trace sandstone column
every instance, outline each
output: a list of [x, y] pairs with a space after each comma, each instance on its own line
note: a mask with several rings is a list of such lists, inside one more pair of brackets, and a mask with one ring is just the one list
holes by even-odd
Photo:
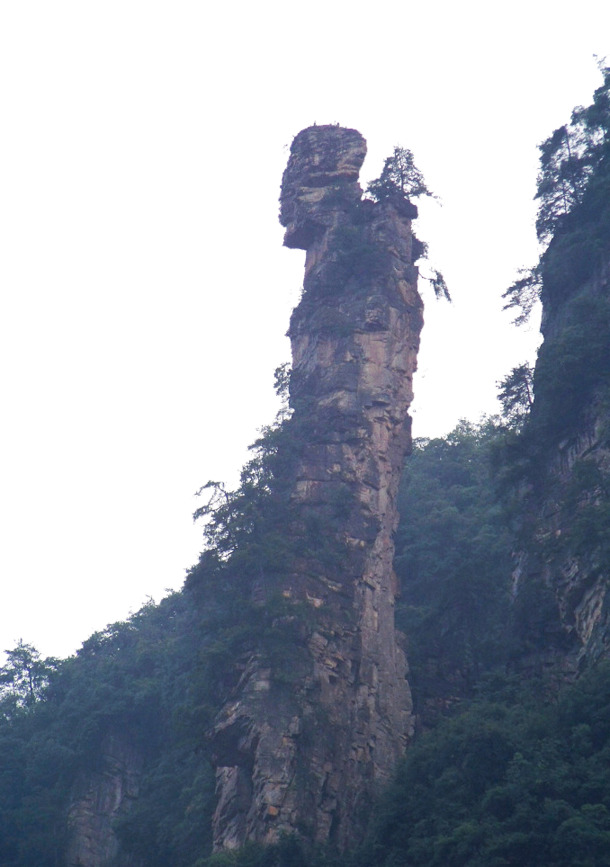
[[282, 683], [274, 674], [273, 660], [263, 664], [254, 652], [234, 694], [217, 718], [212, 741], [217, 769], [218, 806], [214, 817], [216, 848], [236, 848], [247, 840], [274, 842], [281, 832], [295, 832], [311, 840], [332, 842], [342, 848], [359, 839], [375, 793], [388, 779], [412, 732], [412, 713], [406, 661], [394, 624], [395, 583], [392, 536], [397, 523], [396, 498], [403, 463], [410, 446], [409, 408], [422, 319], [411, 223], [417, 209], [405, 199], [377, 203], [363, 199], [358, 179], [367, 144], [357, 131], [336, 126], [316, 126], [303, 130], [294, 140], [282, 184], [281, 221], [286, 229], [284, 245], [306, 250], [304, 292], [289, 324], [293, 358], [291, 393], [294, 425], [304, 439], [291, 486], [296, 533], [308, 534], [309, 548], [289, 565], [277, 591], [298, 610], [312, 610], [302, 629], [304, 664], [296, 683]]

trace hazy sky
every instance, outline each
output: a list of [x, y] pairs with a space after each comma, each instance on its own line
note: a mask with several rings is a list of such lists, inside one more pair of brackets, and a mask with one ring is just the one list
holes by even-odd
[[395, 143], [409, 148], [444, 206], [424, 202], [416, 229], [447, 279], [454, 304], [437, 303], [422, 282], [426, 313], [414, 410], [415, 436], [444, 434], [460, 419], [494, 411], [495, 382], [536, 349], [537, 331], [517, 332], [501, 309], [501, 292], [537, 254], [534, 228], [537, 145], [602, 83], [592, 55], [610, 53], [610, 3], [584, 0], [569, 9], [558, 2], [378, 2], [361, 6], [343, 0], [209, 4], [184, 0], [74, 0], [0, 2], [0, 294], [0, 407], [0, 650], [21, 638], [56, 656], [71, 653], [88, 635], [180, 584], [201, 548], [201, 532], [191, 522], [195, 490], [209, 479], [234, 481], [258, 428], [274, 416], [273, 369], [290, 357], [286, 331], [291, 308], [299, 301], [304, 253], [282, 249], [277, 200], [290, 142], [301, 127], [333, 121], [360, 129], [370, 145], [362, 179], [375, 178]]

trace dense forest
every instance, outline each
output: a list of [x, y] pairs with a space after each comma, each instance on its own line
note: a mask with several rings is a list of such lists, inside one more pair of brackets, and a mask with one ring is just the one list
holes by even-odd
[[[604, 80], [589, 107], [580, 108], [542, 144], [538, 189], [541, 256], [505, 293], [520, 322], [542, 300], [544, 341], [534, 370], [519, 365], [498, 385], [503, 414], [475, 423], [464, 421], [443, 438], [416, 441], [404, 470], [399, 499], [401, 519], [395, 537], [395, 570], [402, 586], [395, 617], [405, 639], [417, 724], [416, 735], [390, 786], [380, 795], [362, 846], [347, 854], [315, 847], [296, 837], [285, 837], [275, 846], [248, 845], [239, 851], [212, 854], [211, 819], [216, 804], [207, 732], [224, 696], [232, 689], [252, 648], [284, 662], [273, 675], [288, 682], [300, 668], [294, 630], [303, 629], [280, 598], [255, 606], [245, 575], [273, 573], [314, 543], [333, 569], [339, 556], [326, 529], [311, 523], [297, 539], [287, 537], [286, 468], [298, 453], [303, 435], [286, 406], [253, 446], [236, 491], [211, 482], [201, 490], [205, 543], [201, 558], [188, 575], [183, 590], [90, 637], [72, 658], [46, 660], [24, 642], [9, 650], [0, 674], [0, 864], [4, 867], [58, 867], [65, 864], [70, 805], [84, 780], [102, 771], [100, 746], [127, 732], [141, 763], [137, 797], [114, 821], [122, 855], [114, 864], [142, 867], [263, 867], [353, 867], [403, 865], [410, 867], [598, 866], [610, 863], [610, 656], [602, 632], [582, 653], [549, 574], [566, 560], [588, 570], [588, 586], [606, 584], [610, 573], [610, 153], [610, 69], [603, 68]], [[552, 501], [563, 516], [553, 533], [541, 532], [539, 519]], [[286, 396], [289, 370], [276, 371], [277, 392]], [[596, 450], [577, 445], [593, 431]], [[556, 457], [576, 452], [568, 468]]]

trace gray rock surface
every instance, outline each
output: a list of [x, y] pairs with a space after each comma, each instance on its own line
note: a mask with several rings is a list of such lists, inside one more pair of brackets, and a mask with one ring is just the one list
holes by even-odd
[[[302, 662], [291, 683], [282, 683], [270, 666], [253, 654], [234, 693], [217, 718], [211, 742], [216, 764], [218, 805], [214, 819], [215, 849], [234, 848], [249, 840], [275, 842], [282, 832], [295, 832], [318, 842], [330, 841], [342, 848], [360, 839], [374, 795], [390, 775], [412, 734], [413, 720], [406, 659], [394, 623], [395, 582], [392, 538], [397, 522], [396, 495], [405, 456], [411, 447], [409, 408], [422, 319], [410, 218], [417, 213], [412, 204], [364, 201], [357, 177], [367, 148], [359, 132], [335, 126], [315, 126], [302, 131], [294, 140], [282, 184], [281, 213], [287, 247], [306, 249], [304, 293], [290, 323], [293, 361], [291, 396], [295, 424], [301, 424], [305, 441], [292, 484], [292, 505], [320, 523], [320, 554], [310, 550], [274, 587], [285, 599], [310, 609], [313, 617], [303, 631]], [[329, 538], [341, 553], [340, 563], [328, 563], [321, 552]]]

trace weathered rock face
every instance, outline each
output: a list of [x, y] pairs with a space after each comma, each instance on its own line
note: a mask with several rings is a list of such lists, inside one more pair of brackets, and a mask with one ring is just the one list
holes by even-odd
[[[564, 676], [573, 677], [587, 664], [610, 654], [610, 553], [608, 528], [610, 519], [610, 405], [608, 401], [610, 361], [610, 259], [586, 285], [575, 287], [568, 297], [552, 304], [545, 303], [542, 328], [545, 343], [554, 341], [569, 351], [576, 364], [581, 356], [580, 348], [572, 342], [583, 327], [585, 351], [591, 353], [593, 371], [586, 371], [585, 382], [590, 379], [596, 382], [587, 392], [573, 427], [547, 455], [534, 506], [530, 511], [531, 537], [530, 552], [522, 555], [516, 577], [517, 592], [522, 592], [536, 581], [551, 592], [557, 615], [554, 633], [545, 637], [544, 646], [534, 660], [540, 667], [561, 672]], [[541, 400], [546, 396], [541, 388]]]
[[397, 523], [396, 496], [404, 458], [410, 447], [409, 409], [422, 318], [410, 220], [418, 212], [409, 202], [364, 202], [357, 178], [367, 148], [360, 133], [332, 125], [305, 129], [295, 138], [282, 186], [281, 217], [287, 246], [306, 250], [304, 293], [289, 325], [293, 356], [291, 403], [303, 443], [291, 485], [295, 535], [307, 537], [309, 545], [274, 588], [301, 613], [300, 650], [291, 678], [277, 676], [278, 663], [251, 656], [234, 694], [217, 718], [212, 743], [217, 773], [218, 804], [214, 820], [215, 848], [234, 848], [249, 839], [273, 843], [281, 832], [297, 832], [309, 839], [345, 846], [360, 838], [372, 799], [403, 753], [413, 725], [406, 661], [394, 623], [395, 584], [392, 536]]
[[610, 478], [610, 450], [603, 443], [603, 429], [608, 427], [608, 413], [597, 413], [602, 407], [593, 405], [585, 426], [578, 437], [570, 444], [561, 449], [553, 468], [555, 472], [553, 495], [545, 502], [539, 533], [547, 540], [553, 540], [556, 552], [547, 557], [542, 566], [542, 576], [545, 583], [553, 589], [557, 602], [559, 617], [565, 636], [565, 645], [569, 651], [563, 663], [564, 669], [577, 671], [584, 665], [610, 655], [610, 610], [608, 553], [594, 543], [589, 549], [585, 549], [574, 536], [574, 521], [584, 514], [584, 510], [598, 509], [603, 495], [595, 482], [583, 490], [580, 504], [566, 509], [566, 501], [572, 502], [576, 475], [583, 465], [600, 469], [606, 478]]
[[68, 817], [68, 841], [66, 867], [101, 867], [110, 863], [117, 864], [116, 858], [119, 852], [119, 844], [113, 829], [114, 821], [129, 811], [134, 800], [138, 796], [142, 765], [142, 755], [123, 737], [117, 733], [106, 736], [100, 750], [99, 769], [82, 775], [76, 783], [70, 805]]

